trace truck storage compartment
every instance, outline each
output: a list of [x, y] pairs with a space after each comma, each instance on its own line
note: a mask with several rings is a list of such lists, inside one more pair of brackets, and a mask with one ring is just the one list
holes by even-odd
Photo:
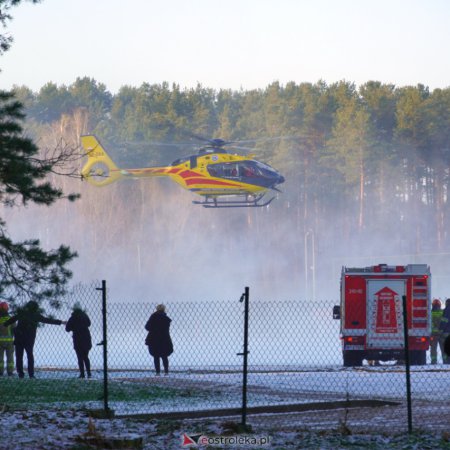
[[340, 331], [342, 340], [343, 362], [344, 366], [361, 366], [364, 360], [399, 361], [404, 360], [404, 338], [403, 297], [406, 297], [410, 359], [411, 364], [422, 365], [426, 363], [426, 352], [429, 347], [431, 328], [431, 297], [430, 292], [431, 276], [429, 267], [425, 264], [395, 265], [380, 264], [362, 268], [342, 268], [341, 281], [341, 303], [333, 308], [333, 317], [341, 321]]

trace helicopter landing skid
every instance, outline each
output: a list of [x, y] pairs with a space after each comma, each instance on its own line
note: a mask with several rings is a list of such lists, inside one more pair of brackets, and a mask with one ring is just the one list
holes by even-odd
[[249, 207], [263, 207], [268, 205], [276, 198], [273, 197], [263, 203], [259, 203], [263, 196], [261, 195], [256, 197], [251, 200], [248, 197], [242, 200], [219, 200], [215, 197], [206, 197], [204, 202], [197, 201], [193, 201], [194, 204], [202, 205], [205, 208], [226, 208]]

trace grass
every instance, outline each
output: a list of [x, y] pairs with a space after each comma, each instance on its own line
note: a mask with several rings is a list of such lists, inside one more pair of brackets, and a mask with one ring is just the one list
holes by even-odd
[[[0, 382], [0, 406], [5, 405], [12, 407], [27, 406], [47, 404], [63, 404], [67, 407], [68, 403], [92, 402], [103, 401], [103, 380], [67, 379], [34, 379], [2, 378]], [[115, 382], [110, 380], [108, 384], [108, 397], [110, 401], [140, 402], [172, 399], [192, 395], [192, 391], [184, 392], [178, 389], [164, 388], [133, 383]]]

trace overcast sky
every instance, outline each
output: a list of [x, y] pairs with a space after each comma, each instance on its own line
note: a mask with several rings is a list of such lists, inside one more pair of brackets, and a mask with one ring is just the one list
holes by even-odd
[[26, 85], [36, 92], [47, 82], [69, 85], [78, 77], [89, 76], [102, 83], [114, 94], [123, 85], [139, 86], [143, 83], [175, 82], [183, 88], [201, 83], [204, 87], [240, 89], [264, 88], [271, 82], [316, 82], [321, 79], [329, 83], [345, 79], [359, 85], [370, 80], [376, 80], [401, 86], [422, 83], [432, 89], [450, 87], [450, 1], [439, 0], [128, 0], [45, 0], [39, 5], [24, 3], [11, 10], [14, 20], [8, 24], [8, 31], [14, 38], [12, 49], [0, 58], [0, 87], [8, 89], [14, 85]]

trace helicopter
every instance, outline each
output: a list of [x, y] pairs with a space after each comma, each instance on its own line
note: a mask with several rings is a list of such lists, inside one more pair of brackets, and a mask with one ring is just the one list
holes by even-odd
[[193, 200], [193, 203], [208, 208], [253, 207], [263, 207], [269, 205], [277, 196], [263, 199], [269, 190], [281, 192], [277, 187], [285, 181], [284, 177], [277, 171], [265, 163], [255, 160], [252, 155], [244, 156], [230, 153], [224, 148], [234, 143], [220, 139], [204, 139], [207, 143], [199, 149], [197, 154], [179, 158], [167, 166], [126, 169], [119, 169], [107, 153], [95, 135], [82, 135], [81, 144], [89, 158], [81, 171], [81, 177], [93, 185], [101, 187], [126, 178], [169, 177], [182, 187], [202, 197], [202, 201]]

